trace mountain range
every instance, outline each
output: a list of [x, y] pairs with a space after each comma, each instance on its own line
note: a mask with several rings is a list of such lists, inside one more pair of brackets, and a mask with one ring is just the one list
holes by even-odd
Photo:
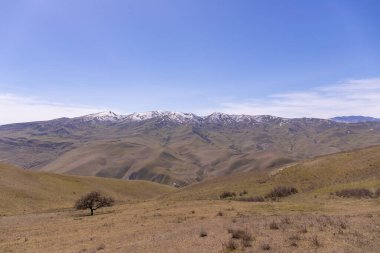
[[232, 174], [238, 172], [264, 170], [322, 155], [380, 144], [380, 122], [369, 121], [346, 124], [339, 119], [298, 118], [294, 119], [276, 117], [267, 115], [252, 116], [248, 115], [232, 115], [216, 113], [206, 116], [198, 116], [192, 113], [182, 113], [162, 111], [156, 111], [126, 115], [120, 115], [109, 111], [73, 118], [62, 118], [46, 121], [12, 124], [0, 126], [0, 160], [20, 166], [27, 169], [79, 175], [87, 175], [127, 179], [143, 179], [171, 185], [182, 186], [207, 179]]
[[380, 119], [378, 118], [371, 117], [365, 116], [341, 116], [339, 117], [335, 117], [330, 120], [332, 120], [337, 122], [348, 123], [352, 123], [369, 122], [380, 122]]

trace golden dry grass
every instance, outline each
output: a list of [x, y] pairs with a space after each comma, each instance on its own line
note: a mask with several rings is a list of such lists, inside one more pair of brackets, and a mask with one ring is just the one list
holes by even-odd
[[[84, 211], [66, 210], [62, 212], [54, 212], [16, 216], [0, 217], [0, 252], [143, 252], [171, 253], [180, 252], [227, 252], [224, 247], [231, 237], [228, 232], [229, 228], [247, 230], [253, 237], [252, 246], [243, 248], [240, 240], [236, 240], [240, 248], [234, 252], [266, 252], [261, 248], [265, 244], [271, 245], [271, 252], [376, 252], [380, 245], [380, 204], [378, 200], [343, 200], [325, 199], [322, 205], [315, 205], [313, 199], [301, 204], [290, 203], [286, 201], [269, 203], [246, 203], [234, 201], [215, 201], [211, 200], [178, 202], [168, 201], [150, 201], [142, 203], [125, 204], [98, 210], [94, 216], [90, 216]], [[279, 229], [270, 229], [271, 222], [277, 222]], [[201, 231], [206, 232], [208, 236], [200, 237]]]
[[[19, 189], [29, 189], [42, 198], [33, 197], [27, 203], [21, 195], [14, 196], [10, 195], [4, 200], [17, 202], [16, 210], [29, 208], [24, 215], [9, 215], [0, 217], [0, 252], [139, 252], [173, 253], [178, 252], [215, 252], [222, 253], [229, 252], [227, 243], [232, 239], [228, 229], [240, 229], [252, 235], [252, 240], [244, 247], [241, 239], [233, 239], [238, 248], [232, 252], [266, 252], [265, 248], [270, 248], [269, 252], [378, 252], [380, 243], [380, 198], [362, 199], [345, 199], [329, 194], [337, 190], [353, 187], [379, 188], [380, 147], [374, 147], [353, 152], [343, 153], [322, 157], [289, 166], [273, 172], [242, 173], [207, 181], [174, 191], [168, 187], [144, 182], [130, 182], [82, 177], [74, 177], [43, 173], [24, 172], [13, 168], [3, 169], [0, 187], [4, 190], [13, 176], [13, 192], [24, 192]], [[97, 210], [94, 216], [88, 216], [88, 212], [69, 209], [78, 195], [72, 196], [73, 186], [77, 189], [88, 190], [88, 186], [95, 183], [99, 184], [119, 201], [117, 206]], [[276, 185], [295, 185], [301, 192], [277, 201], [269, 201], [257, 203], [232, 200], [219, 200], [219, 195], [226, 190], [240, 192], [247, 189], [249, 196], [263, 195]], [[54, 201], [53, 197], [65, 200], [61, 209]], [[60, 209], [46, 211], [50, 205]], [[40, 213], [31, 213], [35, 207]], [[1, 202], [3, 209], [7, 202]], [[208, 235], [200, 237], [201, 232]]]
[[98, 190], [117, 199], [120, 202], [129, 202], [139, 200], [139, 201], [153, 198], [176, 190], [168, 186], [145, 181], [130, 181], [90, 177], [84, 177], [63, 175], [41, 172], [34, 172], [20, 169], [10, 165], [0, 163], [0, 216], [4, 215], [45, 211], [51, 209], [56, 209], [71, 208], [76, 199], [85, 193], [94, 190]]

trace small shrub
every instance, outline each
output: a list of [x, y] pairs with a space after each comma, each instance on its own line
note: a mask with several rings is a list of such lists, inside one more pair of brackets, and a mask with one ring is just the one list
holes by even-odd
[[295, 234], [291, 236], [290, 235], [289, 240], [296, 241], [300, 240], [300, 239], [299, 235]]
[[374, 196], [378, 198], [379, 196], [380, 198], [380, 188], [376, 190]]
[[246, 243], [253, 241], [253, 238], [251, 234], [247, 232], [245, 232], [245, 234], [243, 236], [242, 241], [243, 239], [243, 244]]
[[272, 221], [269, 225], [269, 228], [273, 230], [278, 230], [279, 228], [278, 224], [276, 222]]
[[249, 193], [245, 190], [244, 190], [238, 194], [240, 195], [238, 196], [243, 196]]
[[317, 236], [316, 235], [312, 237], [312, 242], [314, 246], [319, 247], [321, 246], [321, 244]]
[[271, 249], [270, 245], [268, 244], [262, 244], [261, 247], [261, 249], [267, 251]]
[[201, 229], [200, 233], [200, 237], [207, 237], [207, 232], [203, 229]]
[[105, 249], [105, 244], [102, 244], [98, 246], [97, 249], [97, 250], [101, 250]]
[[300, 232], [303, 233], [307, 233], [308, 231], [305, 223], [304, 225], [301, 229]]
[[355, 188], [351, 189], [345, 189], [338, 191], [335, 192], [336, 195], [340, 197], [349, 198], [368, 198], [372, 197], [372, 194], [370, 190], [363, 188]]
[[291, 242], [291, 244], [290, 245], [294, 247], [297, 247], [298, 245], [298, 243], [297, 243], [300, 239], [299, 235], [295, 234], [291, 236], [290, 235], [289, 239]]
[[298, 191], [295, 187], [279, 186], [274, 188], [265, 196], [266, 198], [275, 199], [290, 196], [290, 195], [298, 193]]
[[232, 238], [235, 239], [243, 239], [244, 235], [245, 237], [246, 231], [239, 229], [233, 230], [235, 229], [232, 229], [228, 231], [232, 234]]
[[217, 214], [217, 216], [223, 216], [223, 212], [221, 211], [220, 210]]
[[291, 222], [290, 218], [288, 217], [284, 217], [281, 221], [281, 223], [286, 224], [288, 224], [288, 226]]
[[252, 247], [252, 240], [244, 240], [242, 241], [243, 247]]
[[346, 222], [345, 222], [341, 220], [339, 222], [339, 228], [342, 229], [347, 229], [347, 225]]
[[256, 197], [241, 198], [237, 199], [240, 201], [251, 202], [263, 202], [266, 200], [261, 196], [254, 196]]
[[220, 195], [220, 199], [222, 199], [236, 197], [236, 193], [234, 192], [224, 191], [226, 192], [224, 192]]
[[227, 244], [226, 247], [227, 250], [233, 251], [238, 249], [239, 248], [239, 244], [235, 241], [236, 240], [230, 239]]

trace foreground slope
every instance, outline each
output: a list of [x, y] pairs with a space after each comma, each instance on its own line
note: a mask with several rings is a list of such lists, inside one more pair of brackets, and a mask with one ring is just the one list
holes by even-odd
[[118, 202], [129, 201], [138, 201], [153, 198], [170, 192], [175, 189], [164, 185], [143, 181], [131, 181], [90, 177], [84, 177], [61, 175], [43, 172], [33, 172], [24, 170], [0, 162], [0, 215], [28, 212], [34, 212], [52, 209], [71, 208], [74, 202], [83, 194], [92, 190], [98, 190], [114, 197]]
[[[133, 202], [99, 210], [94, 216], [89, 216], [88, 212], [69, 209], [13, 216], [0, 217], [0, 252], [91, 252], [188, 253], [269, 252], [297, 253], [332, 252], [365, 252], [378, 253], [380, 245], [380, 198], [364, 198], [360, 199], [342, 198], [329, 194], [339, 189], [355, 187], [365, 187], [369, 189], [376, 189], [380, 187], [380, 146], [320, 157], [270, 171], [241, 173], [202, 182], [162, 196], [151, 201]], [[301, 191], [297, 194], [283, 198], [279, 201], [249, 202], [219, 199], [219, 194], [225, 190], [240, 192], [245, 189], [250, 196], [263, 195], [276, 185], [294, 185]], [[241, 232], [249, 235], [242, 238]]]

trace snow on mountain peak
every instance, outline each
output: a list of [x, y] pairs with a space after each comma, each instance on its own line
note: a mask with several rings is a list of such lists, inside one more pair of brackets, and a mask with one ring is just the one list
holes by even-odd
[[100, 121], [116, 121], [124, 118], [126, 116], [120, 115], [119, 115], [111, 111], [102, 111], [104, 112], [95, 113], [87, 115], [78, 118], [84, 119], [82, 120], [87, 121], [93, 121], [91, 120]]
[[259, 115], [255, 116], [247, 115], [234, 115], [218, 112], [213, 113], [207, 116], [198, 116], [192, 113], [188, 113], [168, 111], [159, 111], [137, 112], [127, 115], [119, 115], [111, 111], [106, 111], [87, 115], [77, 118], [84, 121], [102, 121], [115, 122], [120, 120], [124, 120], [132, 122], [135, 121], [143, 121], [147, 120], [156, 119], [162, 121], [170, 121], [182, 124], [192, 124], [207, 123], [229, 125], [227, 124], [241, 123], [250, 124], [250, 125], [272, 121], [276, 119], [282, 119], [277, 117], [266, 115]]
[[155, 118], [161, 118], [168, 119], [182, 123], [186, 121], [190, 121], [195, 119], [197, 116], [191, 113], [174, 112], [170, 111], [148, 111], [150, 112], [134, 113], [132, 114], [127, 116], [126, 119], [133, 121], [138, 121], [147, 120]]

